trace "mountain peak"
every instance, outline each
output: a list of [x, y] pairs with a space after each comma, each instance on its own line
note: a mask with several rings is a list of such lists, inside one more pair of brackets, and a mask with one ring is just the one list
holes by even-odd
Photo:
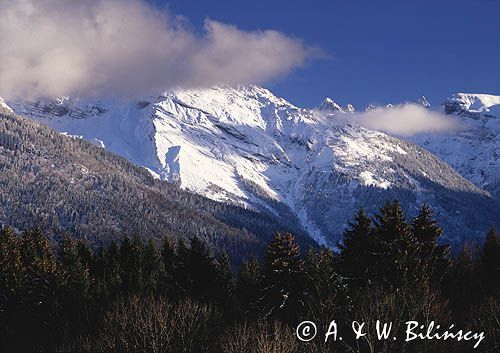
[[353, 113], [355, 112], [355, 109], [353, 105], [351, 104], [347, 104], [346, 108], [344, 109], [348, 112]]
[[323, 101], [318, 108], [318, 110], [323, 111], [335, 112], [337, 111], [345, 113], [351, 113], [355, 112], [355, 108], [352, 104], [348, 104], [344, 107], [343, 107], [329, 97], [326, 97]]
[[196, 101], [203, 100], [209, 100], [228, 103], [240, 103], [240, 100], [247, 100], [258, 101], [264, 103], [272, 103], [278, 106], [288, 106], [293, 107], [293, 105], [285, 99], [277, 96], [267, 89], [252, 83], [251, 85], [234, 85], [236, 86], [222, 85], [205, 88], [198, 88], [188, 89], [180, 88], [164, 92], [163, 96], [168, 97], [184, 98], [191, 97], [196, 98]]
[[337, 103], [332, 99], [328, 97], [326, 97], [323, 101], [318, 108], [319, 110], [326, 111], [343, 111], [343, 110], [339, 104]]
[[428, 100], [425, 96], [421, 96], [421, 97], [417, 99], [417, 104], [418, 104], [426, 108], [430, 108], [431, 106], [430, 102]]
[[369, 104], [365, 109], [366, 112], [372, 110], [376, 109], [377, 107], [373, 104]]
[[482, 113], [486, 114], [494, 112], [500, 112], [500, 96], [496, 95], [484, 94], [462, 93], [456, 93], [447, 98], [444, 103], [445, 113], [450, 114], [468, 115], [475, 116]]

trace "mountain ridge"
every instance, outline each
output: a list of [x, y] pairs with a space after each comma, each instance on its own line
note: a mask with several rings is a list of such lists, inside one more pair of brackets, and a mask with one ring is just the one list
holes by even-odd
[[[392, 136], [337, 119], [334, 113], [316, 114], [314, 110], [300, 108], [261, 87], [252, 86], [224, 86], [207, 89], [177, 90], [166, 92], [158, 96], [126, 103], [102, 102], [98, 104], [65, 100], [61, 101], [63, 115], [53, 114], [53, 107], [38, 103], [30, 104], [15, 102], [11, 105], [16, 111], [70, 135], [80, 136], [125, 157], [138, 165], [144, 166], [156, 177], [176, 183], [183, 188], [217, 200], [297, 220], [317, 242], [331, 245], [340, 239], [342, 231], [354, 209], [371, 202], [375, 208], [391, 197], [404, 198], [403, 203], [410, 214], [416, 210], [419, 203], [430, 202], [448, 226], [449, 233], [461, 232], [462, 236], [449, 234], [450, 241], [465, 237], [465, 232], [472, 232], [471, 238], [479, 237], [485, 226], [477, 228], [481, 217], [473, 210], [469, 212], [457, 197], [444, 194], [462, 193], [474, 199], [474, 208], [485, 210], [486, 223], [493, 223], [499, 219], [483, 206], [495, 203], [488, 193], [471, 184], [442, 162], [423, 150]], [[472, 213], [465, 229], [458, 219], [467, 213]]]
[[59, 133], [41, 124], [0, 109], [0, 224], [23, 230], [38, 226], [48, 232], [53, 241], [68, 233], [87, 240], [93, 245], [104, 244], [122, 237], [139, 234], [146, 239], [159, 239], [164, 236], [181, 239], [197, 236], [203, 238], [216, 252], [225, 248], [236, 260], [251, 253], [258, 254], [276, 231], [292, 231], [304, 246], [314, 245], [301, 228], [268, 215], [213, 201], [202, 196], [184, 191], [174, 185], [155, 179], [144, 169], [134, 165], [122, 157], [115, 155], [80, 138], [73, 138]]

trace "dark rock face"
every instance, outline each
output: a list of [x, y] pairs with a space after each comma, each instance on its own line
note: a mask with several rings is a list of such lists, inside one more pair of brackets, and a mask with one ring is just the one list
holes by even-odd
[[[23, 106], [23, 113], [33, 115], [59, 117], [67, 116], [76, 119], [83, 119], [104, 114], [108, 110], [98, 105], [91, 105], [79, 107], [75, 106], [72, 101], [64, 99], [56, 99], [58, 100], [43, 101], [39, 101], [28, 103]], [[16, 107], [15, 103], [13, 107]]]
[[449, 114], [454, 114], [464, 112], [460, 103], [455, 101], [445, 101], [444, 105], [445, 111], [446, 114], [451, 115]]

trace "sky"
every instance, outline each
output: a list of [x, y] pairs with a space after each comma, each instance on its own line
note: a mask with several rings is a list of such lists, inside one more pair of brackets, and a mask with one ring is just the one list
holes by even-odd
[[218, 84], [260, 84], [301, 107], [316, 107], [327, 95], [344, 106], [349, 102], [360, 110], [370, 104], [381, 105], [415, 100], [424, 94], [433, 105], [438, 105], [449, 95], [456, 92], [500, 94], [500, 0], [436, 0], [432, 1], [352, 0], [254, 0], [250, 1], [206, 0], [0, 0], [0, 96], [8, 99], [68, 96], [85, 97], [122, 96], [128, 98], [153, 94], [174, 88], [208, 87]]
[[212, 1], [178, 0], [165, 1], [155, 0], [154, 5], [161, 8], [166, 6], [173, 13], [187, 17], [194, 27], [201, 28], [205, 18], [232, 24], [243, 30], [274, 29], [302, 40], [308, 45], [319, 47], [329, 55], [329, 59], [312, 60], [304, 67], [294, 70], [286, 76], [266, 82], [263, 86], [301, 106], [316, 106], [324, 97], [329, 96], [343, 105], [351, 103], [358, 107], [417, 99], [420, 95], [425, 95], [433, 105], [439, 104], [450, 94], [457, 92], [487, 93], [500, 95], [500, 1], [496, 0], [373, 1], [341, 0], [262, 0], [242, 1], [220, 0]]

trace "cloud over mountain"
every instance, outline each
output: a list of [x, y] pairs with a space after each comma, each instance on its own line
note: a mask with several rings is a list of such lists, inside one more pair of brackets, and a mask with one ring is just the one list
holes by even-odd
[[387, 108], [385, 107], [380, 107], [364, 112], [344, 115], [343, 117], [368, 128], [385, 132], [399, 136], [407, 137], [421, 133], [438, 132], [453, 132], [461, 129], [461, 125], [457, 120], [415, 104], [402, 104]]
[[156, 92], [178, 86], [187, 87], [211, 86], [217, 84], [258, 83], [278, 77], [303, 64], [310, 58], [318, 54], [317, 50], [307, 47], [299, 40], [272, 30], [247, 32], [230, 25], [211, 20], [206, 20], [203, 34], [197, 33], [179, 18], [157, 10], [140, 0], [0, 0], [2, 19], [0, 23], [0, 94], [7, 97], [22, 96], [26, 97], [71, 95], [82, 96], [109, 94], [132, 95]]

